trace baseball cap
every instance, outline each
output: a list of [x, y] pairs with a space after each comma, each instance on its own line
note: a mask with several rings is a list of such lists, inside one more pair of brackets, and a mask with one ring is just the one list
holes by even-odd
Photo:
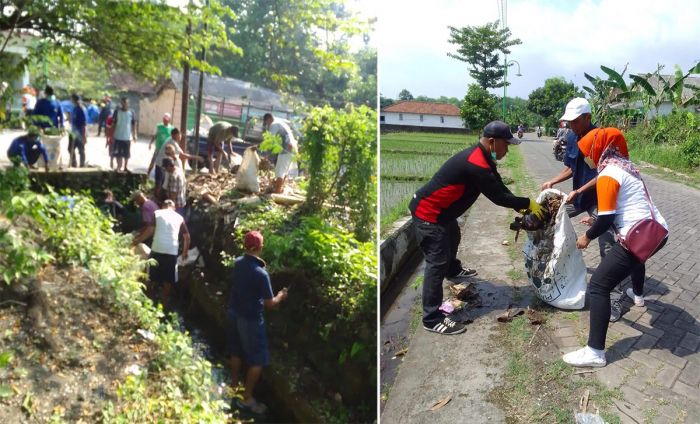
[[483, 136], [493, 138], [506, 140], [505, 141], [510, 144], [517, 145], [521, 143], [521, 140], [515, 139], [507, 124], [501, 121], [492, 121], [485, 126], [483, 130]]
[[263, 237], [261, 233], [257, 231], [251, 231], [245, 234], [244, 241], [244, 246], [246, 250], [252, 250], [259, 249], [263, 244]]
[[591, 113], [591, 107], [589, 102], [585, 98], [577, 97], [568, 102], [566, 106], [565, 113], [559, 120], [570, 121], [574, 120], [584, 113]]

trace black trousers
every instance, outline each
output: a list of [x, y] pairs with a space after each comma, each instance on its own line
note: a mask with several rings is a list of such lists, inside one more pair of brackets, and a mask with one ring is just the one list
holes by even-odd
[[[588, 287], [588, 294], [590, 302], [590, 328], [588, 342], [589, 347], [604, 350], [610, 315], [610, 292], [628, 276], [631, 276], [634, 294], [642, 295], [645, 275], [645, 264], [640, 262], [618, 242], [614, 244], [612, 248], [602, 260], [600, 264], [593, 274]], [[665, 245], [665, 240], [659, 247], [657, 251]]]
[[461, 237], [460, 229], [457, 221], [453, 220], [446, 224], [433, 224], [414, 217], [413, 222], [418, 243], [424, 254], [426, 263], [425, 268], [422, 294], [423, 310], [423, 324], [427, 327], [432, 327], [443, 319], [443, 314], [439, 310], [443, 297], [442, 283], [444, 278], [458, 273], [461, 269], [461, 263], [456, 257], [457, 251]]

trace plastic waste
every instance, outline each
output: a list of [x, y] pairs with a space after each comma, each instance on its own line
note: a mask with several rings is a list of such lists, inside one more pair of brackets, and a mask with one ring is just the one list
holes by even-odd
[[200, 256], [200, 253], [197, 247], [195, 247], [189, 250], [188, 251], [188, 255], [186, 260], [182, 260], [182, 256], [178, 256], [177, 265], [182, 267], [183, 266], [187, 266], [191, 264], [195, 263]]
[[260, 191], [260, 187], [258, 179], [258, 167], [260, 159], [254, 147], [249, 147], [244, 152], [242, 163], [236, 175], [236, 189], [257, 193]]
[[540, 298], [549, 304], [557, 308], [574, 310], [583, 308], [585, 300], [586, 286], [586, 268], [581, 250], [576, 248], [576, 233], [570, 220], [567, 215], [565, 202], [566, 196], [563, 192], [555, 189], [549, 189], [540, 193], [536, 201], [541, 204], [550, 196], [563, 196], [559, 209], [556, 216], [554, 225], [537, 231], [527, 231], [527, 240], [523, 247], [525, 266], [528, 278]]
[[575, 420], [576, 424], [606, 424], [602, 417], [597, 414], [591, 413], [575, 413]]

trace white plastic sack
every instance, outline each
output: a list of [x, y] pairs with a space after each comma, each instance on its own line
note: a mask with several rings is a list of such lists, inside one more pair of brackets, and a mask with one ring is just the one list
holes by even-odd
[[46, 150], [48, 159], [48, 167], [52, 170], [63, 168], [63, 152], [68, 150], [68, 135], [62, 135], [54, 136], [46, 135], [42, 135], [41, 140]]
[[249, 191], [253, 193], [257, 193], [260, 191], [260, 187], [258, 179], [258, 167], [260, 159], [255, 149], [249, 146], [244, 153], [242, 163], [236, 175], [237, 182], [236, 189]]
[[566, 195], [561, 191], [554, 189], [549, 189], [540, 193], [536, 202], [541, 202], [551, 195], [560, 195], [564, 196], [555, 221], [553, 237], [549, 243], [542, 243], [535, 244], [534, 239], [536, 232], [527, 231], [527, 240], [523, 248], [525, 260], [525, 266], [529, 280], [539, 297], [552, 306], [563, 309], [580, 309], [584, 307], [586, 288], [586, 268], [581, 251], [576, 248], [576, 233], [566, 211]]
[[195, 262], [200, 257], [200, 253], [197, 247], [191, 248], [193, 249], [188, 250], [188, 258], [185, 260], [183, 260], [181, 255], [178, 256], [177, 262], [177, 266], [178, 266], [182, 267], [187, 266]]

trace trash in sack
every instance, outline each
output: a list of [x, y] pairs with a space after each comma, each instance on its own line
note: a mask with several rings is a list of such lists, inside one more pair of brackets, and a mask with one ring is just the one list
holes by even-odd
[[236, 174], [236, 189], [257, 193], [260, 191], [260, 187], [258, 179], [258, 167], [260, 159], [258, 155], [255, 147], [249, 147], [244, 152], [242, 163]]
[[153, 341], [155, 338], [155, 334], [152, 332], [148, 330], [142, 329], [138, 329], [137, 332], [140, 335], [145, 339], [151, 341]]
[[525, 267], [529, 281], [533, 285], [538, 296], [552, 306], [563, 309], [580, 309], [584, 306], [586, 287], [586, 268], [581, 250], [576, 248], [576, 233], [566, 211], [566, 195], [561, 191], [554, 189], [547, 189], [539, 194], [537, 202], [544, 206], [551, 214], [538, 223], [525, 216], [520, 224], [523, 230], [530, 228], [539, 228], [533, 231], [527, 231], [527, 240], [523, 247]]
[[446, 301], [442, 303], [442, 305], [438, 309], [448, 314], [453, 313], [455, 309], [453, 305], [448, 301]]
[[600, 415], [592, 413], [575, 413], [575, 420], [576, 424], [605, 424], [605, 422]]
[[178, 256], [177, 265], [180, 266], [187, 266], [195, 262], [199, 258], [200, 254], [200, 253], [197, 247], [195, 247], [189, 250], [188, 251], [188, 255], [187, 259], [183, 260], [182, 256]]

